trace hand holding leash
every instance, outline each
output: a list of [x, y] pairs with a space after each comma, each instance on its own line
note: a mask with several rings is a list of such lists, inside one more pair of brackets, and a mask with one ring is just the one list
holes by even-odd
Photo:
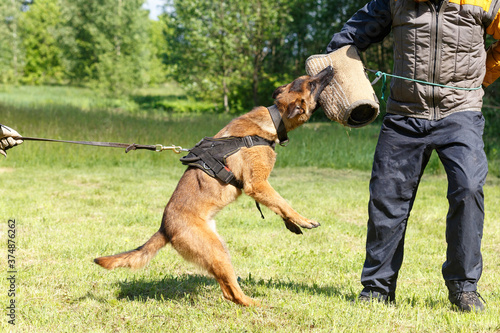
[[3, 156], [7, 157], [6, 150], [7, 150], [15, 146], [23, 143], [22, 139], [16, 139], [22, 136], [16, 131], [15, 130], [8, 127], [0, 124], [0, 154], [5, 155]]

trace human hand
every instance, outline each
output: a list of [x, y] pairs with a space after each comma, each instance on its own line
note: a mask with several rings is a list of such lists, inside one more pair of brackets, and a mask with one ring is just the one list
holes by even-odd
[[22, 139], [16, 139], [22, 136], [16, 131], [15, 130], [8, 127], [0, 124], [0, 154], [4, 155], [5, 157], [7, 156], [6, 151], [7, 150], [13, 147], [22, 143], [24, 143]]

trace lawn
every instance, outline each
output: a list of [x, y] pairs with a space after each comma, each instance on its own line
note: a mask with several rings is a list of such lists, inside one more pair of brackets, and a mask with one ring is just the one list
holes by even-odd
[[[486, 217], [483, 244], [484, 272], [478, 289], [487, 302], [487, 310], [480, 314], [458, 312], [449, 305], [440, 267], [445, 259], [446, 178], [437, 159], [433, 159], [420, 187], [406, 235], [405, 260], [400, 275], [395, 305], [353, 303], [361, 289], [359, 278], [364, 258], [370, 161], [377, 136], [377, 125], [350, 131], [335, 123], [313, 122], [290, 133], [291, 143], [287, 148], [278, 147], [278, 163], [270, 178], [271, 185], [302, 215], [321, 222], [321, 227], [296, 235], [288, 231], [281, 220], [264, 206], [265, 220], [261, 219], [253, 201], [245, 195], [217, 215], [217, 230], [226, 242], [243, 291], [263, 303], [261, 307], [244, 308], [225, 301], [217, 283], [200, 269], [185, 261], [168, 245], [145, 269], [134, 271], [122, 269], [109, 272], [94, 264], [93, 258], [135, 248], [143, 243], [158, 229], [164, 207], [184, 170], [175, 153], [136, 151], [124, 154], [123, 150], [50, 143], [27, 142], [9, 152], [7, 159], [0, 159], [0, 236], [4, 260], [8, 256], [9, 220], [15, 220], [15, 260], [15, 297], [9, 296], [11, 274], [6, 260], [1, 261], [0, 303], [4, 313], [0, 322], [0, 331], [39, 332], [432, 332], [499, 332], [500, 281], [500, 179], [490, 174], [486, 186]], [[56, 98], [38, 103], [32, 89], [27, 89], [28, 98], [8, 101], [0, 93], [0, 122], [16, 128], [21, 134], [59, 139], [174, 144], [189, 148], [204, 136], [211, 136], [231, 118], [225, 115], [180, 115], [158, 111], [128, 110], [117, 103], [112, 107], [81, 93], [89, 107], [81, 107], [71, 98], [58, 102]], [[15, 299], [15, 328], [8, 323], [7, 306]]]

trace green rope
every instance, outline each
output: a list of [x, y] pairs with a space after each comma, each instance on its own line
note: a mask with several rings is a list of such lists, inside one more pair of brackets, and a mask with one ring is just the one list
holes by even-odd
[[440, 84], [430, 82], [426, 81], [408, 78], [390, 74], [380, 71], [368, 70], [374, 73], [379, 78], [375, 80], [372, 84], [372, 85], [376, 83], [382, 77], [381, 99], [385, 101], [385, 94], [387, 83], [387, 76], [405, 80], [438, 87], [454, 89], [459, 90], [471, 91], [478, 90], [482, 88], [481, 86], [472, 88], [456, 87]]

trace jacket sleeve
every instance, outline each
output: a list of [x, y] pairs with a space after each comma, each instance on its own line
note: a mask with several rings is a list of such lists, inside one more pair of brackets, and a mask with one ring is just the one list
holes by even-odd
[[[500, 41], [498, 41], [490, 46], [487, 52], [486, 67], [486, 73], [485, 77], [483, 81], [483, 86], [487, 87], [500, 77]], [[495, 40], [500, 40], [500, 9], [495, 18], [486, 31], [488, 34], [492, 35]]]
[[327, 54], [347, 45], [355, 45], [360, 51], [364, 51], [373, 43], [381, 42], [391, 31], [392, 20], [389, 0], [372, 0], [361, 9], [356, 12], [345, 24], [341, 31], [333, 35], [331, 40], [326, 49]]

